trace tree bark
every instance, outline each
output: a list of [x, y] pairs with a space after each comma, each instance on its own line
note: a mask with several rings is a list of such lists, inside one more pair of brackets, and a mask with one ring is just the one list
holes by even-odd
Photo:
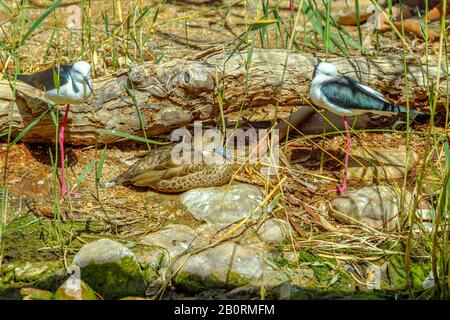
[[[282, 106], [298, 106], [307, 104], [310, 80], [318, 58], [297, 53], [287, 55], [286, 51], [254, 49], [250, 59], [246, 49], [232, 54], [225, 52], [205, 52], [195, 57], [175, 60], [160, 64], [147, 64], [95, 79], [93, 83], [96, 95], [80, 106], [71, 106], [66, 133], [66, 142], [76, 145], [88, 145], [96, 143], [111, 143], [124, 139], [116, 136], [97, 133], [98, 128], [121, 131], [142, 136], [144, 128], [148, 136], [155, 136], [196, 121], [214, 119], [219, 115], [221, 104], [225, 113], [237, 111], [243, 108], [254, 108], [278, 104]], [[372, 58], [368, 57], [330, 59], [343, 74], [353, 77], [379, 90], [398, 103], [405, 104], [403, 59], [398, 57]], [[14, 99], [10, 83], [5, 80], [0, 82], [0, 131], [5, 132], [11, 123], [14, 137], [47, 109], [47, 103], [42, 92], [23, 83], [16, 82], [16, 99]], [[417, 59], [409, 59], [407, 75], [410, 104], [413, 108], [425, 108], [428, 103], [428, 83], [435, 84], [439, 66], [436, 59], [431, 59], [428, 66], [429, 82], [426, 78], [426, 67]], [[55, 125], [50, 116], [46, 115], [21, 140], [28, 142], [55, 142]], [[445, 70], [441, 70], [438, 106], [442, 107], [446, 99], [447, 83]]]

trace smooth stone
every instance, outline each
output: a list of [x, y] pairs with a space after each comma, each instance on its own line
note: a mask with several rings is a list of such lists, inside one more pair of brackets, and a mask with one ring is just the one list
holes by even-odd
[[[207, 245], [222, 238], [228, 234], [232, 229], [236, 227], [236, 224], [223, 223], [219, 224], [205, 223], [197, 227], [195, 231], [198, 236], [198, 238], [194, 240], [194, 245], [197, 246]], [[240, 226], [233, 232], [240, 233], [243, 231], [244, 226]], [[243, 241], [245, 240], [241, 239]]]
[[289, 263], [294, 263], [298, 261], [298, 253], [291, 251], [287, 251], [283, 252], [283, 258]]
[[290, 224], [284, 220], [275, 218], [271, 219], [267, 219], [256, 231], [261, 240], [265, 242], [272, 243], [281, 243], [290, 236]]
[[262, 212], [261, 208], [256, 209], [263, 200], [263, 194], [256, 186], [244, 184], [220, 187], [200, 188], [191, 190], [184, 193], [181, 197], [181, 201], [196, 219], [216, 224], [225, 223], [234, 223], [250, 216], [249, 220], [256, 220], [261, 216]]
[[89, 287], [84, 281], [70, 277], [70, 278], [65, 281], [58, 289], [55, 293], [55, 300], [98, 300], [97, 296], [92, 288]]
[[9, 264], [2, 265], [1, 271], [3, 275], [2, 281], [11, 281], [23, 283], [32, 283], [32, 286], [39, 289], [46, 290], [54, 292], [67, 278], [67, 274], [59, 262], [50, 262], [46, 261], [38, 262], [25, 262], [17, 261]]
[[274, 218], [264, 221], [259, 227], [256, 225], [249, 228], [247, 226], [243, 225], [235, 229], [237, 224], [226, 224], [228, 223], [214, 224], [208, 223], [200, 225], [195, 231], [198, 237], [194, 242], [195, 246], [205, 245], [218, 240], [225, 236], [233, 229], [234, 229], [232, 234], [238, 234], [242, 233], [240, 240], [241, 243], [258, 243], [262, 241], [273, 244], [274, 243], [280, 243], [289, 237], [290, 224], [283, 220]]
[[294, 285], [293, 284], [289, 282], [284, 282], [286, 283], [281, 284], [278, 289], [277, 298], [279, 300], [291, 300], [293, 295], [293, 291], [296, 289]]
[[422, 284], [422, 288], [426, 290], [427, 289], [433, 288], [435, 286], [435, 282], [434, 275], [432, 271], [430, 271], [427, 277]]
[[39, 289], [35, 288], [21, 288], [20, 291], [20, 296], [21, 294], [23, 300], [52, 300], [54, 297], [53, 293], [49, 291]]
[[[348, 191], [344, 194], [332, 200], [330, 214], [339, 221], [349, 224], [358, 224], [357, 221], [379, 230], [386, 231], [392, 231], [396, 230], [400, 223], [399, 218], [400, 207], [401, 201], [401, 197], [397, 190], [389, 186], [369, 186], [361, 189]], [[410, 192], [406, 192], [405, 206], [410, 202], [411, 196]]]
[[[350, 180], [368, 182], [378, 182], [384, 180], [390, 180], [403, 178], [406, 173], [406, 148], [402, 147], [398, 149], [389, 149], [359, 148], [351, 151], [351, 155], [349, 159], [348, 172], [348, 179]], [[415, 166], [419, 158], [418, 154], [409, 148], [409, 152], [407, 169], [412, 170]]]
[[73, 260], [73, 264], [81, 268], [81, 279], [84, 281], [103, 297], [107, 299], [113, 299], [126, 296], [141, 295], [145, 294], [146, 283], [141, 269], [135, 256], [127, 247], [120, 243], [110, 239], [104, 238], [84, 245], [76, 255]]
[[194, 242], [194, 246], [198, 247], [210, 244], [216, 241], [223, 239], [226, 237], [233, 236], [239, 234], [239, 242], [248, 244], [249, 243], [261, 243], [261, 240], [257, 233], [255, 229], [257, 227], [249, 227], [244, 224], [240, 225], [239, 227], [237, 223], [233, 224], [225, 223], [218, 224], [206, 223], [199, 226], [195, 231], [198, 237]]
[[83, 246], [73, 259], [73, 263], [77, 265], [81, 268], [94, 264], [100, 265], [102, 264], [115, 263], [123, 258], [134, 258], [134, 254], [124, 245], [116, 241], [107, 238], [103, 238], [87, 244]]
[[16, 281], [21, 282], [27, 282], [40, 280], [53, 276], [57, 270], [60, 266], [58, 263], [40, 262], [33, 263], [27, 262], [25, 264], [17, 266], [14, 270], [14, 277]]
[[184, 290], [191, 292], [199, 292], [206, 289], [217, 288], [233, 288], [238, 287], [259, 281], [264, 272], [265, 262], [270, 253], [263, 248], [262, 243], [258, 244], [239, 244], [232, 242], [225, 242], [194, 255], [182, 257], [175, 262], [173, 269], [179, 271], [175, 279], [176, 286]]
[[186, 225], [175, 224], [166, 226], [159, 230], [143, 238], [140, 242], [143, 245], [139, 251], [135, 251], [141, 263], [141, 264], [148, 265], [154, 269], [158, 269], [162, 267], [166, 267], [168, 263], [171, 259], [189, 249], [193, 242], [197, 237], [195, 231]]
[[[355, 26], [357, 23], [357, 17], [354, 3], [346, 1], [334, 1], [332, 5], [331, 15], [339, 24], [346, 25], [350, 25]], [[361, 23], [365, 22], [375, 11], [375, 7], [370, 0], [359, 0], [359, 18]]]

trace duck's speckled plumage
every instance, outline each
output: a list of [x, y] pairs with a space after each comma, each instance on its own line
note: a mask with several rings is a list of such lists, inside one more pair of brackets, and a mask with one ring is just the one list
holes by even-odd
[[170, 193], [183, 192], [194, 188], [218, 186], [228, 183], [233, 175], [233, 165], [224, 163], [222, 164], [179, 164], [172, 162], [171, 153], [173, 146], [165, 146], [150, 151], [129, 168], [127, 172], [119, 176], [112, 181], [114, 184], [131, 185], [142, 187], [147, 187], [161, 192]]

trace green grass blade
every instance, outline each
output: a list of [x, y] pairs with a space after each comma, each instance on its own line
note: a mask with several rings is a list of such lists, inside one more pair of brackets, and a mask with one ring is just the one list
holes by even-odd
[[[55, 111], [53, 108], [50, 113], [51, 118], [56, 128], [57, 127], [59, 126], [58, 121], [57, 114], [56, 116]], [[56, 111], [59, 112], [59, 110]]]
[[[450, 151], [448, 141], [445, 141], [444, 146], [445, 159], [446, 165], [446, 169], [448, 173], [450, 170]], [[450, 182], [448, 182], [446, 187], [447, 189], [447, 194], [450, 194]]]
[[253, 23], [248, 27], [248, 31], [254, 31], [259, 30], [273, 24], [279, 23], [279, 20], [269, 19], [271, 20], [258, 20]]
[[94, 159], [84, 168], [83, 172], [80, 175], [76, 180], [74, 184], [74, 186], [77, 186], [81, 184], [87, 176], [94, 168], [96, 161], [96, 159]]
[[99, 183], [101, 178], [103, 167], [104, 161], [106, 157], [107, 144], [104, 148], [102, 151], [100, 158], [98, 162], [96, 173], [96, 182]]
[[57, 92], [59, 92], [60, 84], [60, 68], [57, 68], [57, 72], [55, 69], [52, 69], [53, 75], [53, 79], [55, 87], [57, 90]]
[[169, 143], [160, 142], [155, 140], [148, 139], [125, 132], [114, 130], [103, 129], [99, 128], [101, 129], [97, 129], [97, 132], [101, 134], [111, 135], [123, 138], [140, 142], [153, 144], [160, 145], [165, 145]]
[[13, 13], [9, 7], [7, 6], [3, 0], [0, 0], [0, 6], [4, 9], [2, 10], [6, 11], [9, 16], [11, 16]]
[[[0, 138], [8, 135], [9, 132], [7, 131], [3, 132], [0, 132]], [[12, 132], [16, 131], [14, 130], [14, 128]]]
[[49, 40], [47, 44], [46, 50], [44, 54], [44, 58], [45, 60], [48, 56], [50, 52], [53, 42], [53, 40], [57, 30], [58, 29], [54, 28], [51, 35]]
[[150, 6], [147, 6], [143, 11], [141, 15], [138, 18], [135, 23], [135, 25], [138, 25], [142, 19], [146, 18], [150, 14], [151, 8]]
[[272, 201], [268, 205], [266, 209], [266, 211], [271, 213], [277, 206], [282, 198], [283, 197], [281, 193], [278, 193]]
[[27, 32], [23, 37], [20, 43], [20, 47], [21, 46], [25, 43], [26, 40], [36, 28], [38, 28], [45, 18], [59, 6], [62, 1], [63, 0], [56, 0], [33, 24]]
[[40, 122], [43, 117], [49, 113], [51, 109], [50, 108], [45, 111], [38, 117], [34, 120], [23, 130], [18, 134], [14, 140], [10, 143], [8, 147], [10, 148], [22, 139], [34, 126]]
[[355, 0], [355, 8], [356, 20], [358, 32], [358, 33], [359, 40], [361, 47], [363, 43], [362, 36], [361, 26], [360, 15], [360, 11], [359, 0]]
[[327, 1], [326, 3], [326, 7], [325, 26], [325, 34], [324, 43], [326, 55], [327, 59], [328, 57], [329, 49], [330, 35], [331, 15], [331, 1]]

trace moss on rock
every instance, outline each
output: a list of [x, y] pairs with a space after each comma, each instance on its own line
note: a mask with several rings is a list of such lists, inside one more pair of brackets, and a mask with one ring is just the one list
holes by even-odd
[[80, 280], [69, 279], [55, 292], [55, 299], [58, 300], [98, 300], [97, 296], [93, 289], [84, 282]]
[[27, 262], [17, 265], [14, 269], [14, 275], [15, 281], [20, 282], [29, 282], [36, 281], [54, 274], [56, 270], [60, 267], [60, 263], [46, 262], [40, 262], [34, 263]]
[[[387, 268], [387, 277], [389, 281], [383, 282], [383, 287], [387, 289], [401, 290], [405, 290], [407, 285], [407, 275], [405, 269], [404, 260], [403, 256], [397, 255], [390, 258], [388, 267]], [[427, 277], [431, 270], [431, 263], [424, 262], [418, 261], [414, 261], [411, 265], [411, 270], [412, 286], [414, 290], [423, 290], [422, 285]]]
[[126, 247], [120, 243], [107, 238], [103, 238], [85, 245], [74, 257], [73, 264], [80, 267], [81, 275], [81, 279], [91, 286], [97, 292], [106, 299], [114, 299], [129, 296], [140, 296], [144, 295], [146, 287], [146, 282], [140, 266], [134, 254]]
[[114, 299], [126, 296], [140, 295], [144, 295], [146, 287], [144, 278], [141, 269], [133, 257], [123, 257], [118, 263], [94, 264], [90, 264], [83, 268], [81, 270], [82, 279], [91, 286], [94, 290], [98, 292], [106, 299]]
[[216, 288], [225, 288], [229, 289], [243, 286], [249, 284], [250, 280], [245, 278], [234, 272], [229, 272], [227, 275], [226, 283], [221, 279], [220, 279], [213, 274], [205, 278], [204, 278], [197, 274], [188, 272], [179, 272], [175, 278], [174, 281], [177, 287], [182, 290], [191, 293], [197, 293], [206, 290]]
[[54, 296], [52, 292], [35, 288], [24, 288], [20, 289], [20, 296], [21, 294], [23, 300], [50, 300], [54, 299]]
[[16, 262], [2, 266], [3, 277], [0, 281], [6, 285], [17, 284], [21, 287], [25, 286], [28, 287], [32, 286], [32, 287], [49, 291], [54, 291], [67, 279], [67, 274], [62, 267], [62, 263], [58, 262], [22, 262], [16, 261]]
[[191, 293], [197, 293], [209, 289], [214, 288], [216, 284], [214, 282], [210, 282], [204, 279], [199, 275], [187, 272], [179, 272], [174, 280], [178, 288], [184, 291]]

